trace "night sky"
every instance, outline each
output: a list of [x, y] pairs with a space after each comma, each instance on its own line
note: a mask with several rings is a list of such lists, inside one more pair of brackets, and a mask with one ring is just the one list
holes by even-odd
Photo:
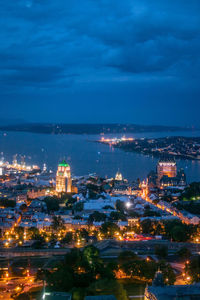
[[200, 0], [189, 0], [84, 0], [0, 0], [0, 97], [1, 101], [0, 120], [48, 122], [91, 123], [115, 122], [145, 124], [182, 125], [191, 125], [200, 126]]

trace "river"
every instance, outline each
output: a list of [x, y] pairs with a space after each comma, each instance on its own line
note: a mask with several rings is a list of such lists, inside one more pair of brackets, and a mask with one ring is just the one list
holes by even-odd
[[[41, 168], [44, 163], [48, 164], [46, 168], [51, 169], [55, 172], [58, 162], [64, 158], [67, 160], [71, 167], [72, 175], [84, 175], [90, 173], [96, 173], [101, 176], [113, 177], [119, 169], [123, 176], [129, 180], [134, 180], [138, 178], [142, 179], [146, 177], [150, 170], [155, 169], [158, 159], [151, 156], [145, 156], [141, 154], [125, 152], [122, 150], [110, 147], [107, 145], [93, 142], [99, 139], [100, 135], [73, 135], [69, 134], [63, 135], [57, 135], [39, 134], [19, 132], [0, 132], [0, 153], [4, 156], [5, 160], [12, 161], [14, 154], [22, 155], [26, 155], [26, 164], [38, 164]], [[180, 160], [177, 161], [178, 167], [183, 167], [186, 173], [188, 182], [196, 181], [200, 181], [200, 161]], [[127, 134], [127, 136], [136, 138], [143, 137], [152, 137], [152, 138], [178, 135], [179, 136], [200, 136], [200, 132], [176, 132], [171, 133], [167, 132], [157, 133], [149, 133]], [[117, 137], [122, 136], [118, 134]], [[115, 135], [108, 135], [113, 137]]]

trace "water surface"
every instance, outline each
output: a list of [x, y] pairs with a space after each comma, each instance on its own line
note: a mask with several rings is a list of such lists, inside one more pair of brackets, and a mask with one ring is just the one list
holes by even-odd
[[[96, 173], [101, 176], [106, 176], [110, 177], [114, 176], [118, 169], [119, 169], [123, 176], [130, 180], [134, 180], [138, 178], [144, 179], [150, 170], [155, 169], [158, 159], [151, 156], [145, 156], [141, 154], [125, 152], [122, 150], [110, 147], [107, 145], [93, 142], [101, 137], [98, 135], [53, 135], [18, 132], [0, 132], [0, 150], [5, 158], [5, 160], [12, 161], [13, 155], [17, 153], [22, 155], [26, 155], [26, 162], [32, 164], [38, 164], [41, 168], [44, 163], [48, 164], [47, 167], [55, 171], [58, 163], [61, 160], [65, 157], [72, 169], [72, 174], [77, 176], [92, 173]], [[178, 166], [184, 168], [189, 182], [194, 181], [200, 181], [200, 161], [178, 160], [177, 162]], [[170, 136], [200, 136], [200, 132], [177, 132], [175, 133], [163, 132], [161, 133], [148, 133], [128, 134], [127, 136], [138, 138], [141, 137], [153, 137], [151, 138]], [[109, 135], [112, 137], [121, 136], [120, 134], [116, 135]]]

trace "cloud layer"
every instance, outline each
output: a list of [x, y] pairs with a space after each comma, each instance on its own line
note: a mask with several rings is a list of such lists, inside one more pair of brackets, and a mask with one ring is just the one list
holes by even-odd
[[[124, 1], [112, 0], [95, 1], [91, 0], [58, 0], [29, 0], [7, 1], [0, 0], [1, 7], [0, 16], [1, 27], [0, 34], [0, 83], [1, 99], [5, 99], [17, 107], [16, 102], [23, 101], [25, 112], [27, 112], [28, 106], [25, 99], [29, 98], [30, 107], [37, 98], [40, 102], [49, 100], [53, 104], [52, 95], [57, 95], [60, 104], [69, 106], [67, 99], [71, 99], [82, 105], [83, 101], [86, 109], [86, 121], [94, 121], [87, 112], [94, 98], [100, 101], [119, 107], [119, 112], [115, 109], [112, 121], [117, 121], [121, 115], [121, 104], [122, 100], [140, 113], [143, 107], [139, 106], [138, 102], [156, 107], [165, 97], [168, 87], [174, 88], [174, 99], [176, 99], [175, 110], [184, 102], [186, 110], [189, 103], [189, 96], [191, 92], [193, 105], [198, 102], [199, 94], [200, 46], [200, 2], [196, 0], [187, 1], [179, 0], [172, 1], [158, 0], [128, 0]], [[49, 110], [46, 119], [59, 119], [58, 112]], [[131, 116], [124, 111], [124, 115], [119, 121], [131, 121]], [[5, 103], [2, 108], [4, 114], [6, 110]], [[33, 108], [32, 119], [36, 119]], [[38, 107], [43, 109], [42, 104], [38, 103]], [[169, 104], [175, 101], [169, 99]], [[107, 115], [104, 121], [109, 121]], [[146, 87], [146, 94], [142, 91]], [[160, 90], [157, 94], [156, 87]], [[100, 109], [101, 115], [104, 109]], [[22, 111], [20, 117], [24, 117]], [[190, 124], [192, 120], [190, 115]]]

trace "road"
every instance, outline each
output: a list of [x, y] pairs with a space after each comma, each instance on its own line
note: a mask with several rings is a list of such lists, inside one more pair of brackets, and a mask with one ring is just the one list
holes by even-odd
[[42, 287], [42, 282], [34, 282], [34, 276], [28, 276], [30, 277], [14, 278], [8, 278], [5, 280], [0, 280], [0, 299], [8, 300], [13, 299], [11, 296], [18, 293], [23, 292], [28, 292], [29, 290], [30, 289], [34, 287]]
[[24, 249], [20, 248], [1, 248], [0, 251], [0, 257], [9, 257], [7, 258], [14, 257], [22, 257], [29, 256], [27, 257], [34, 256], [47, 256], [60, 255], [64, 255], [71, 249], [66, 248], [58, 249], [32, 249], [28, 248]]
[[155, 203], [149, 198], [148, 193], [148, 188], [144, 188], [142, 191], [141, 195], [142, 199], [154, 206], [161, 210], [165, 211], [173, 215], [174, 216], [178, 217], [183, 223], [190, 224], [194, 224], [194, 220], [189, 218], [185, 216], [179, 211], [169, 203], [164, 201], [160, 201], [157, 203]]

